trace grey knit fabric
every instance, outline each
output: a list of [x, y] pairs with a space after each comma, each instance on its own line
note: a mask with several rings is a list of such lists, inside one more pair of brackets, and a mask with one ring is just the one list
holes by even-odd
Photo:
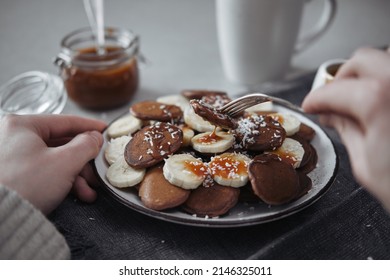
[[0, 259], [70, 259], [70, 250], [64, 238], [53, 225], [40, 211], [36, 209], [27, 201], [23, 199], [15, 192], [3, 186], [0, 186]]

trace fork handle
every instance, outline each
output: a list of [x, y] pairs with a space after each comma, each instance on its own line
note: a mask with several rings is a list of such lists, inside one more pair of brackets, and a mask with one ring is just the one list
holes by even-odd
[[303, 113], [304, 111], [301, 107], [294, 104], [286, 100], [277, 97], [273, 97], [273, 96], [269, 98], [273, 101], [273, 102], [284, 106], [295, 111], [297, 111]]

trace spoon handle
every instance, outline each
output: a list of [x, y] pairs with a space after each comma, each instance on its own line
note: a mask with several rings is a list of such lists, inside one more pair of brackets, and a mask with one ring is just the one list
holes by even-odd
[[105, 44], [104, 29], [104, 5], [103, 0], [84, 0], [84, 5], [90, 26], [95, 37], [97, 53], [101, 55], [105, 54], [105, 50], [104, 46]]

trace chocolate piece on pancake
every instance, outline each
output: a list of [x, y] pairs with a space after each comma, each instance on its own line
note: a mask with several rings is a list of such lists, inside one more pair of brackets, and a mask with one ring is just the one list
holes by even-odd
[[133, 104], [130, 108], [130, 112], [136, 117], [142, 120], [153, 120], [165, 122], [178, 119], [182, 117], [183, 113], [179, 106], [173, 105], [164, 104], [156, 101], [144, 101]]
[[254, 193], [267, 204], [274, 205], [280, 205], [294, 200], [300, 192], [299, 177], [294, 168], [288, 163], [281, 160], [280, 157], [274, 154], [262, 154], [255, 157], [248, 166], [249, 177]]
[[227, 95], [227, 93], [223, 91], [207, 90], [193, 90], [187, 89], [189, 90], [184, 90], [181, 92], [181, 96], [182, 95], [190, 100], [193, 99], [203, 99], [201, 98], [205, 96], [220, 95]]
[[143, 180], [140, 184], [139, 193], [141, 200], [146, 207], [155, 210], [162, 210], [172, 208], [180, 205], [186, 201], [190, 194], [190, 191], [173, 185], [166, 180], [163, 173], [162, 165], [154, 167], [147, 171]]
[[307, 125], [303, 123], [301, 123], [299, 131], [295, 134], [301, 137], [306, 140], [306, 141], [311, 142], [315, 136], [316, 133], [314, 129]]
[[236, 124], [236, 123], [232, 118], [225, 114], [220, 113], [217, 108], [214, 107], [210, 105], [202, 100], [198, 100], [194, 99], [190, 100], [190, 104], [192, 107], [195, 113], [197, 114], [214, 125], [227, 129], [235, 128]]
[[181, 147], [183, 139], [183, 134], [180, 128], [171, 124], [162, 122], [158, 122], [153, 125], [144, 127], [136, 133], [126, 146], [124, 155], [127, 163], [134, 168], [146, 168], [154, 165], [161, 161], [169, 155], [173, 154]]
[[281, 146], [283, 142], [286, 137], [286, 132], [279, 122], [278, 122], [269, 116], [252, 114], [248, 117], [239, 119], [237, 122], [237, 126], [234, 130], [234, 133], [241, 145], [245, 148], [251, 151], [257, 151], [274, 150]]
[[196, 189], [192, 191], [190, 195], [186, 201], [182, 206], [185, 211], [198, 216], [204, 216], [213, 217], [220, 216], [228, 212], [231, 208], [235, 206], [238, 200], [240, 190], [236, 188], [225, 186], [220, 185], [214, 182], [214, 183], [207, 186], [202, 185]]

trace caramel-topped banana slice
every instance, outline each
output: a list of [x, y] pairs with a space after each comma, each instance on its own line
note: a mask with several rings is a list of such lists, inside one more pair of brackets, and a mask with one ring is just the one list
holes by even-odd
[[287, 136], [291, 136], [295, 134], [299, 131], [301, 123], [299, 119], [293, 115], [292, 114], [282, 113], [273, 113], [268, 115], [272, 117], [272, 118], [280, 123], [285, 130]]
[[203, 154], [211, 154], [220, 153], [224, 152], [230, 148], [231, 148], [234, 142], [234, 137], [233, 135], [223, 131], [217, 131], [215, 130], [212, 132], [199, 133], [191, 139], [191, 144], [193, 149]]
[[241, 187], [246, 185], [248, 181], [248, 166], [250, 159], [246, 156], [241, 154], [235, 153], [226, 153], [219, 155], [212, 158], [209, 164], [209, 169], [213, 180], [221, 185], [235, 187]]
[[291, 138], [286, 138], [283, 143], [282, 146], [275, 150], [270, 152], [275, 154], [279, 156], [280, 158], [286, 162], [291, 164], [294, 168], [299, 168], [301, 165], [302, 160], [304, 156], [305, 151], [300, 142]]

